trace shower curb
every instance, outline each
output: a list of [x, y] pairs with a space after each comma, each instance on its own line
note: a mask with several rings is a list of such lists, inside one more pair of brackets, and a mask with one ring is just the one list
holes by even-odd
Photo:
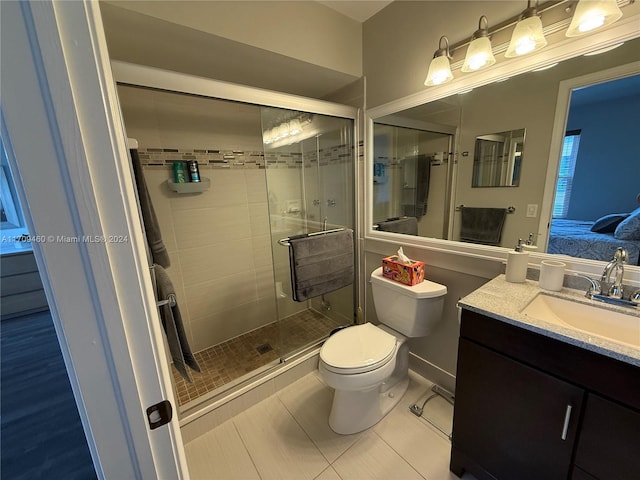
[[281, 364], [265, 375], [249, 383], [240, 386], [236, 389], [214, 398], [208, 403], [196, 411], [189, 411], [179, 420], [183, 443], [188, 443], [247, 409], [257, 403], [271, 396], [309, 373], [317, 370], [320, 347], [318, 347], [296, 358]]

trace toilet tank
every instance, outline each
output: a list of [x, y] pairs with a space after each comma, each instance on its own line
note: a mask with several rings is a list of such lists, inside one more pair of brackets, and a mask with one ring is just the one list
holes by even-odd
[[435, 325], [441, 320], [445, 296], [447, 292], [447, 286], [426, 280], [414, 286], [408, 286], [386, 278], [382, 274], [382, 266], [371, 273], [371, 281], [374, 303], [378, 320], [398, 332], [408, 337], [419, 337], [428, 335]]

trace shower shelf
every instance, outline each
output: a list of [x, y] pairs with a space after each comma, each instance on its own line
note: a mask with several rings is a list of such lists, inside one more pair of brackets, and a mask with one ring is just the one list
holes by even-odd
[[209, 189], [210, 185], [210, 180], [206, 177], [201, 177], [201, 182], [196, 182], [176, 183], [169, 179], [167, 181], [168, 186], [170, 190], [174, 191], [181, 194], [190, 193], [200, 193], [205, 191]]

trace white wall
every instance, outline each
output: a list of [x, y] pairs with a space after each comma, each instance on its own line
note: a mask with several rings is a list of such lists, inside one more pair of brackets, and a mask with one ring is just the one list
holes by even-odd
[[111, 59], [160, 68], [230, 82], [321, 99], [359, 80], [362, 73], [361, 24], [316, 2], [304, 1], [231, 1], [227, 2], [209, 1], [134, 1], [130, 2], [101, 2], [100, 6]]
[[362, 75], [362, 24], [319, 3], [310, 1], [120, 1], [108, 0], [104, 2], [115, 6], [232, 40], [264, 50], [273, 52], [358, 77]]

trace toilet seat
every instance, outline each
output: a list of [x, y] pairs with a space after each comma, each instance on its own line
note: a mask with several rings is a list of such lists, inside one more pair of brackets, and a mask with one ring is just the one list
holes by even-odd
[[369, 323], [353, 326], [342, 330], [329, 337], [322, 347], [320, 353], [320, 359], [328, 371], [344, 375], [351, 375], [369, 372], [378, 369], [391, 361], [395, 354], [397, 341], [396, 337]]

